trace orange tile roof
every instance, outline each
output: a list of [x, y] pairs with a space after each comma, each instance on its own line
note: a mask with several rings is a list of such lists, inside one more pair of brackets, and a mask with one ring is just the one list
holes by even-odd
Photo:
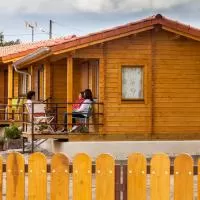
[[2, 57], [6, 60], [15, 58], [26, 55], [32, 52], [40, 47], [51, 47], [52, 52], [57, 52], [68, 49], [73, 48], [81, 48], [81, 45], [85, 45], [96, 42], [100, 42], [103, 40], [108, 40], [113, 37], [122, 35], [130, 33], [134, 31], [142, 31], [146, 28], [151, 27], [153, 28], [154, 25], [159, 24], [172, 30], [177, 31], [181, 33], [186, 34], [189, 36], [200, 39], [200, 29], [195, 28], [185, 24], [167, 18], [159, 14], [153, 16], [131, 23], [105, 30], [80, 37], [72, 36], [51, 40], [42, 41], [33, 43], [16, 45], [5, 47], [0, 47], [0, 57]]
[[50, 47], [66, 42], [70, 40], [72, 40], [77, 37], [74, 35], [69, 36], [55, 39], [52, 39], [35, 42], [29, 43], [23, 43], [15, 45], [9, 46], [0, 47], [0, 57], [6, 57], [12, 55], [13, 55], [14, 58], [15, 54], [17, 57], [19, 54], [19, 53], [23, 54], [27, 55], [26, 54], [31, 52], [41, 47]]
[[101, 41], [107, 39], [124, 34], [135, 31], [140, 30], [159, 24], [163, 26], [171, 29], [175, 31], [178, 31], [184, 34], [184, 33], [189, 35], [192, 37], [200, 39], [200, 29], [195, 28], [185, 24], [170, 19], [165, 17], [160, 14], [158, 14], [135, 22], [126, 24], [121, 26], [119, 26], [99, 32], [98, 32], [81, 37], [78, 37], [71, 41], [67, 41], [66, 43], [62, 43], [51, 48], [53, 52], [60, 51], [66, 49], [79, 47], [80, 45], [89, 44], [90, 42]]

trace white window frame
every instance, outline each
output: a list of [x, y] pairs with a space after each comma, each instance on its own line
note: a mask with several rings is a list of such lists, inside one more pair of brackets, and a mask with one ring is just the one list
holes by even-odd
[[20, 74], [20, 81], [19, 92], [19, 96], [23, 96], [27, 94], [28, 88], [28, 75], [26, 74]]
[[[121, 68], [121, 99], [127, 101], [133, 100], [140, 101], [144, 101], [144, 93], [145, 95], [144, 88], [144, 66], [142, 65], [122, 65]], [[141, 73], [140, 71], [142, 77], [139, 78], [138, 79], [136, 74], [131, 76], [133, 77], [132, 78], [135, 78], [135, 84], [136, 85], [140, 84], [140, 90], [138, 87], [136, 88], [135, 89], [133, 85], [131, 86], [133, 87], [129, 89], [133, 91], [134, 90], [135, 92], [131, 97], [129, 92], [129, 97], [128, 95], [126, 96], [123, 94], [125, 93], [124, 88], [124, 70], [127, 69], [140, 69]], [[134, 82], [134, 81], [130, 80], [128, 84], [133, 84]], [[129, 76], [131, 77], [130, 74], [130, 70], [128, 70]], [[135, 70], [135, 72], [139, 74], [139, 71]], [[132, 81], [133, 83], [130, 82]]]

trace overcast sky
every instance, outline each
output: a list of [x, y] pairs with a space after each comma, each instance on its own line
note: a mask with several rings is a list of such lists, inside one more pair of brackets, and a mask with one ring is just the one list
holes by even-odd
[[25, 42], [31, 42], [31, 29], [25, 27], [25, 21], [31, 23], [35, 26], [35, 22], [37, 25], [35, 32], [35, 41], [44, 39], [48, 39], [49, 23], [50, 18], [54, 21], [53, 26], [53, 37], [59, 37], [73, 34], [82, 35], [131, 22], [159, 13], [178, 21], [200, 28], [200, 0], [72, 0], [5, 0], [1, 0], [0, 7], [0, 32], [3, 32], [6, 40], [15, 40], [18, 38]]

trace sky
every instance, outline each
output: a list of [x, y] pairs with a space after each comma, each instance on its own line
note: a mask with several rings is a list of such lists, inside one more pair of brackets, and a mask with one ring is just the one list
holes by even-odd
[[5, 0], [1, 0], [0, 7], [0, 32], [4, 33], [6, 41], [19, 39], [23, 42], [31, 42], [32, 38], [31, 33], [31, 28], [26, 26], [28, 23], [35, 27], [34, 30], [34, 41], [49, 39], [49, 19], [53, 20], [52, 30], [53, 38], [56, 38], [74, 34], [79, 36], [117, 26], [145, 18], [159, 13], [167, 17], [195, 27], [200, 28], [200, 0], [72, 0]]

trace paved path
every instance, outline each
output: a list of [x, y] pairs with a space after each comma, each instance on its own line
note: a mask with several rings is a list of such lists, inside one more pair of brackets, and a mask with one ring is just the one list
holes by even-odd
[[129, 154], [135, 152], [139, 152], [144, 153], [147, 157], [151, 157], [154, 153], [161, 152], [165, 152], [170, 156], [174, 156], [181, 153], [188, 153], [191, 155], [200, 155], [200, 141], [138, 141], [110, 142], [65, 142], [49, 141], [41, 147], [45, 148], [51, 152], [62, 152], [66, 153], [70, 157], [74, 157], [74, 155], [80, 152], [84, 152], [91, 156], [94, 160], [99, 154], [104, 153], [109, 153], [114, 156], [115, 159], [120, 160], [126, 160]]

